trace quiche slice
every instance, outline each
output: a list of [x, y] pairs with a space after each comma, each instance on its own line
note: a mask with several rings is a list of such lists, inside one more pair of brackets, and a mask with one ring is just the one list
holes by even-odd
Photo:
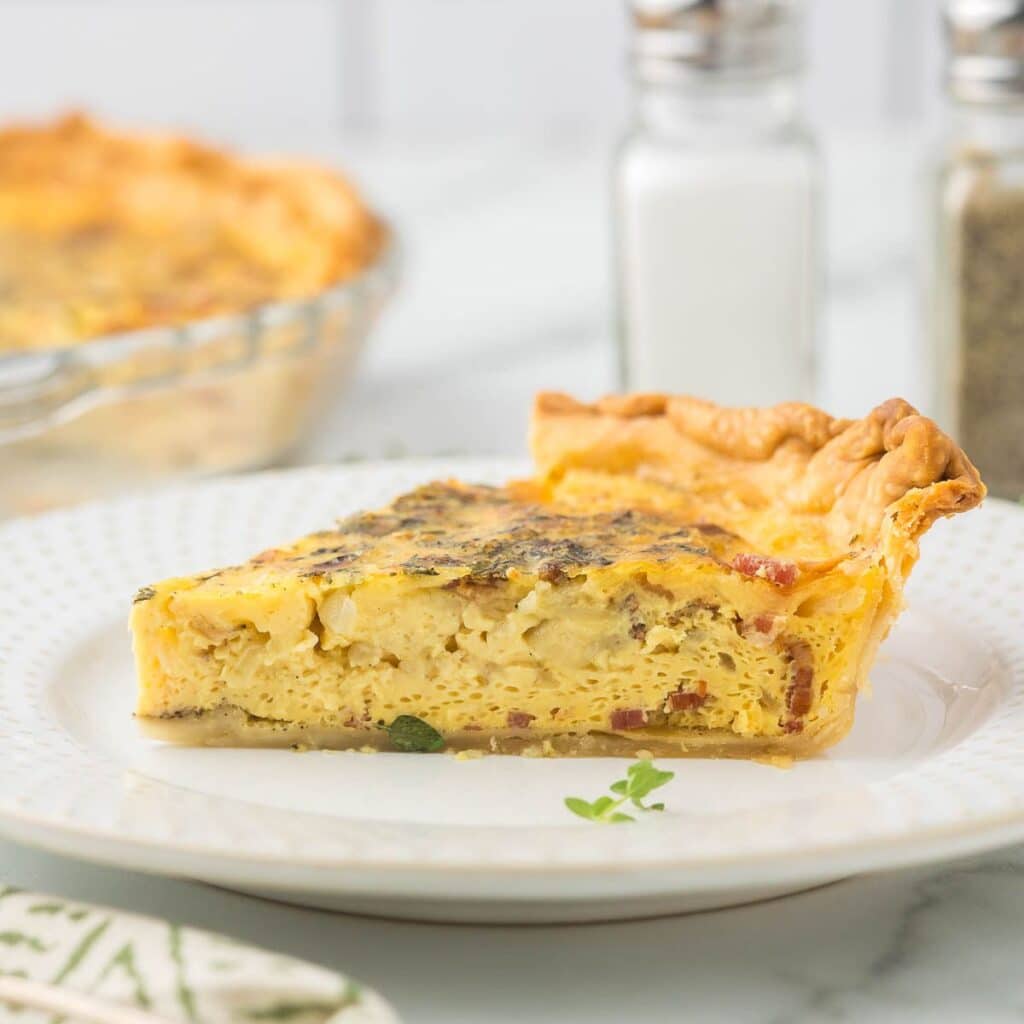
[[690, 398], [643, 395], [607, 398], [591, 406], [552, 393], [537, 400], [532, 431], [536, 478], [499, 487], [440, 481], [403, 495], [388, 507], [351, 516], [333, 528], [257, 556], [245, 565], [164, 581], [138, 593], [132, 617], [139, 677], [138, 717], [152, 736], [200, 744], [457, 749], [564, 755], [810, 755], [841, 739], [852, 723], [855, 703], [880, 643], [900, 610], [903, 585], [918, 555], [917, 539], [935, 520], [976, 506], [986, 492], [975, 469], [954, 443], [901, 399], [887, 402], [859, 421], [838, 420], [804, 404], [735, 411]]

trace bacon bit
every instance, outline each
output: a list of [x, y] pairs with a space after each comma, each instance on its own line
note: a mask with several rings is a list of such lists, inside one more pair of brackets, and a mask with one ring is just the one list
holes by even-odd
[[812, 689], [814, 673], [813, 653], [809, 644], [803, 641], [797, 641], [789, 644], [789, 653], [792, 663], [792, 676], [786, 695], [786, 706], [791, 715], [795, 718], [803, 717], [811, 708], [813, 693]]
[[707, 682], [701, 679], [697, 684], [697, 690], [685, 691], [681, 689], [669, 695], [669, 703], [671, 711], [685, 711], [697, 709], [707, 701]]
[[507, 717], [507, 726], [511, 728], [528, 728], [536, 716], [522, 711], [513, 710], [508, 712]]
[[782, 723], [783, 732], [787, 734], [800, 734], [803, 730], [804, 724], [802, 720], [798, 719], [791, 719]]
[[733, 569], [745, 575], [762, 578], [778, 586], [788, 586], [795, 582], [798, 574], [797, 567], [794, 563], [752, 553], [739, 553], [733, 559], [731, 565]]
[[671, 711], [687, 711], [696, 709], [700, 707], [705, 703], [706, 697], [696, 693], [688, 692], [675, 692], [669, 695], [669, 702]]
[[611, 713], [610, 721], [612, 730], [628, 730], [642, 728], [647, 724], [647, 712], [639, 708], [632, 708], [628, 709], [617, 709]]
[[767, 646], [774, 642], [783, 627], [785, 620], [785, 616], [776, 616], [770, 613], [763, 613], [750, 620], [742, 620], [737, 625], [738, 632], [747, 641], [757, 646]]
[[647, 633], [647, 628], [646, 624], [640, 621], [635, 621], [630, 624], [629, 634], [633, 639], [637, 640], [641, 643], [645, 641]]

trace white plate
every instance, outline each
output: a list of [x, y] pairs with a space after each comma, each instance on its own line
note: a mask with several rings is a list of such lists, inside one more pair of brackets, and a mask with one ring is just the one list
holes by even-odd
[[170, 748], [140, 739], [130, 717], [135, 685], [125, 618], [134, 589], [156, 578], [231, 562], [315, 528], [359, 507], [378, 505], [414, 483], [450, 475], [495, 482], [523, 469], [507, 462], [398, 462], [251, 476], [11, 522], [0, 528], [3, 575], [0, 602], [0, 831], [15, 839], [127, 867], [196, 878], [323, 906], [418, 918], [509, 921], [578, 920], [646, 915], [736, 903], [822, 883], [853, 873], [911, 864], [987, 849], [1024, 838], [1024, 512], [1000, 501], [934, 530], [910, 586], [910, 607], [886, 644], [851, 735], [826, 757], [783, 770], [750, 762], [664, 761], [677, 775], [661, 792], [668, 808], [630, 825], [601, 826], [573, 818], [562, 805], [567, 794], [595, 798], [624, 771], [627, 761], [500, 758], [460, 761], [448, 756]]

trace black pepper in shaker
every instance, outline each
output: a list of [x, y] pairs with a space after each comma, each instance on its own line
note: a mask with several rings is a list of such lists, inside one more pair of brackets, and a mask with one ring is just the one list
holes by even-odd
[[1024, 497], [1024, 0], [947, 0], [945, 8], [949, 52], [947, 85], [952, 104], [949, 136], [940, 175], [937, 209], [939, 250], [933, 291], [936, 302], [936, 413], [977, 465], [992, 494], [1013, 499]]

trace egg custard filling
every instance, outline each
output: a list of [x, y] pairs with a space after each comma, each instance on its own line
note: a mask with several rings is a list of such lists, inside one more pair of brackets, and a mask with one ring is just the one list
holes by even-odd
[[[535, 479], [496, 487], [444, 481], [418, 488], [378, 511], [364, 512], [240, 566], [165, 581], [138, 592], [132, 618], [139, 677], [138, 716], [151, 736], [176, 742], [230, 745], [480, 749], [497, 753], [707, 755], [812, 754], [841, 738], [852, 724], [855, 701], [880, 642], [898, 612], [903, 581], [917, 555], [916, 538], [935, 518], [976, 505], [985, 491], [972, 466], [947, 437], [903, 402], [887, 403], [859, 422], [834, 420], [805, 405], [768, 410], [725, 410], [689, 399], [639, 395], [586, 406], [557, 394], [540, 397], [534, 420]], [[410, 747], [395, 731], [396, 721], [420, 723], [428, 742]]]

